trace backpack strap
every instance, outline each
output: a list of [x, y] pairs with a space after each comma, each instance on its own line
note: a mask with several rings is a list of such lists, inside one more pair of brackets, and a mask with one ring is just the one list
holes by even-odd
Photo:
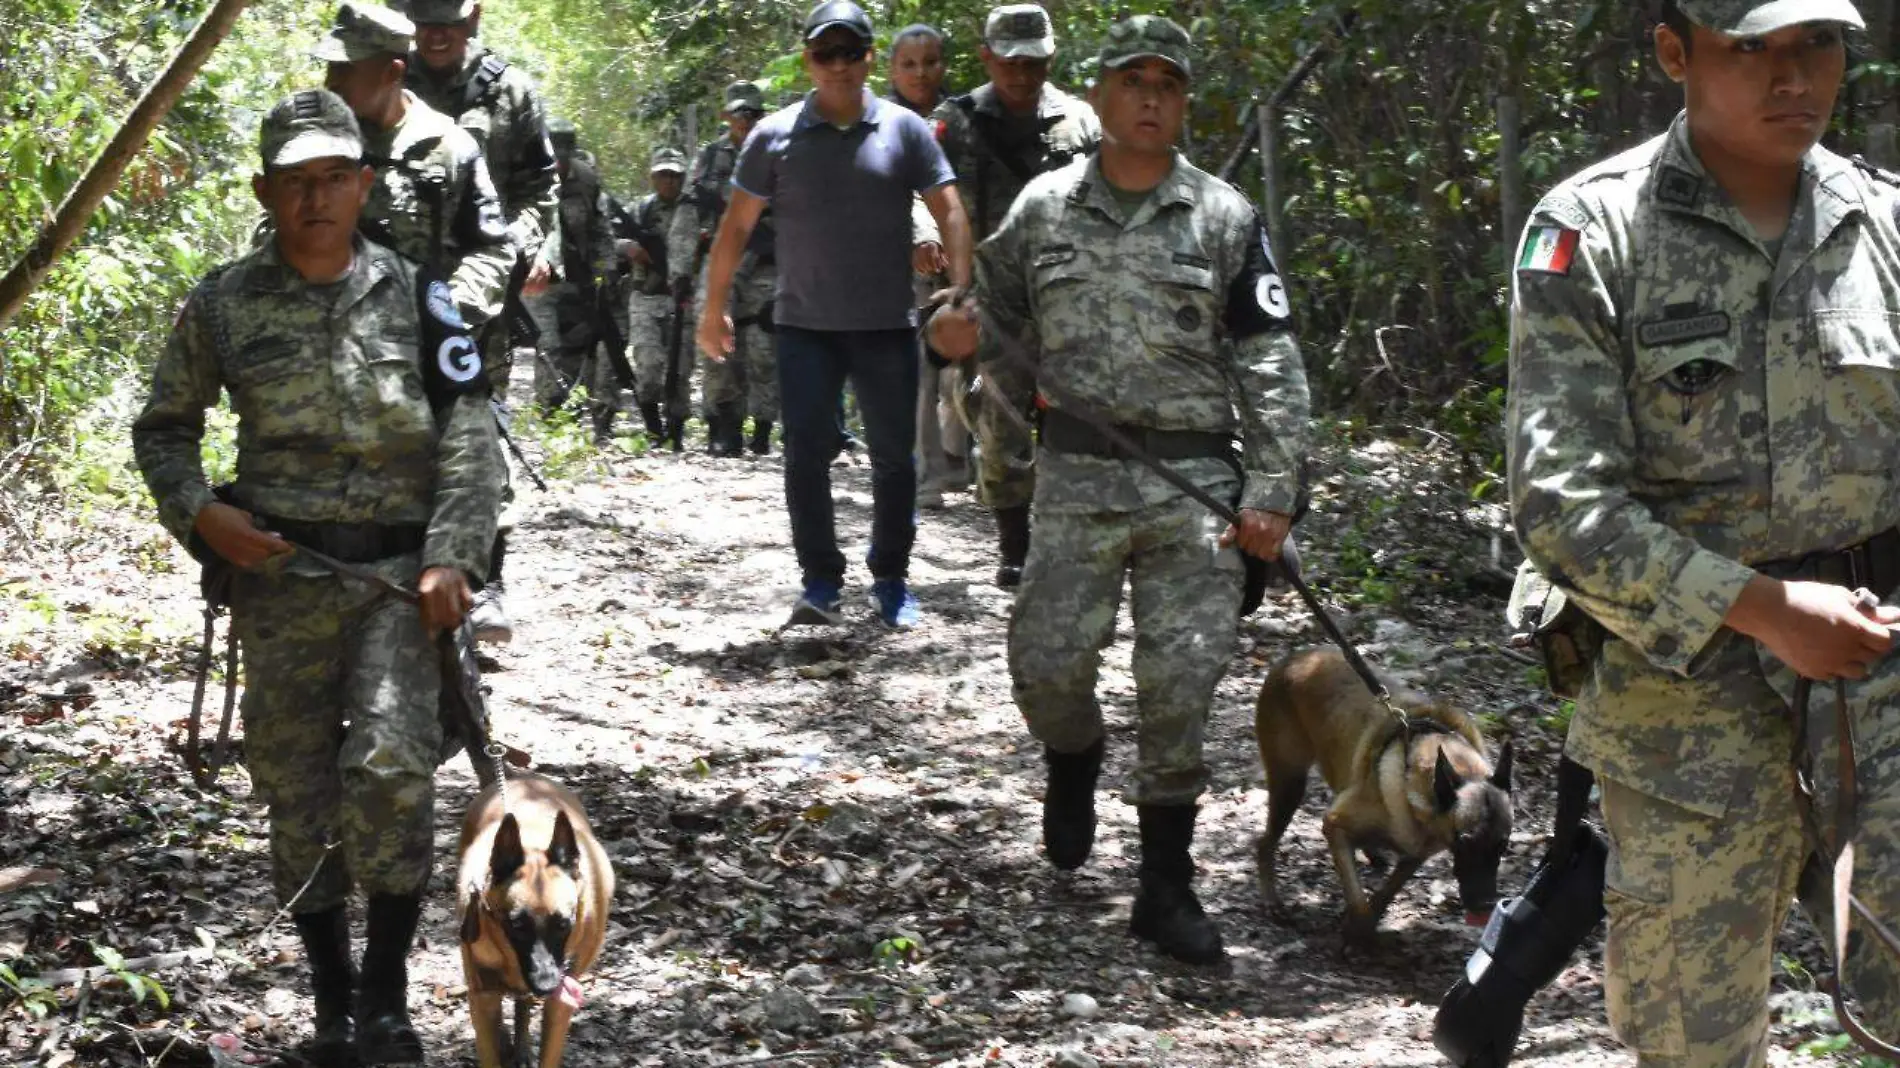
[[462, 111], [487, 103], [492, 91], [508, 68], [508, 62], [492, 52], [483, 57], [477, 70], [466, 85], [461, 107]]

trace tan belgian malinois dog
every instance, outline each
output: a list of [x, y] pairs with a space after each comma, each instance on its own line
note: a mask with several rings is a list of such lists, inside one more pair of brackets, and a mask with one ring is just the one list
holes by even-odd
[[556, 783], [538, 775], [523, 773], [506, 781], [506, 812], [500, 790], [491, 785], [473, 799], [461, 834], [458, 890], [462, 957], [479, 1062], [482, 1068], [500, 1068], [526, 1062], [506, 1037], [502, 1007], [504, 996], [544, 999], [538, 1068], [559, 1068], [572, 1018], [581, 1001], [579, 979], [597, 958], [603, 944], [615, 880], [610, 861], [594, 835], [577, 796]]
[[[1347, 939], [1361, 942], [1370, 937], [1396, 893], [1427, 859], [1450, 848], [1467, 923], [1484, 924], [1497, 900], [1497, 869], [1512, 828], [1510, 743], [1505, 744], [1495, 769], [1484, 755], [1484, 742], [1469, 714], [1387, 683], [1392, 699], [1412, 724], [1409, 731], [1378, 701], [1336, 648], [1298, 651], [1268, 674], [1257, 701], [1256, 733], [1269, 791], [1269, 826], [1256, 845], [1260, 891], [1270, 906], [1278, 906], [1275, 853], [1304, 796], [1310, 769], [1316, 762], [1335, 797], [1321, 824], [1345, 897]], [[1358, 878], [1354, 849], [1394, 853], [1394, 868], [1369, 900]]]

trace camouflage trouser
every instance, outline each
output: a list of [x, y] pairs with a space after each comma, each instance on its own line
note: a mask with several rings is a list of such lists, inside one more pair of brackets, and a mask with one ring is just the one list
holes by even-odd
[[[681, 338], [674, 394], [670, 406], [664, 396], [675, 304], [669, 294], [635, 294], [629, 300], [628, 359], [634, 366], [639, 385], [640, 404], [658, 404], [683, 414], [690, 409], [693, 344], [690, 337]], [[681, 317], [681, 326], [690, 335], [696, 323], [689, 306]]]
[[957, 367], [939, 368], [931, 366], [928, 355], [920, 355], [920, 382], [916, 448], [919, 464], [919, 490], [942, 490], [950, 473], [948, 466], [951, 457], [961, 463], [967, 449], [966, 432], [956, 406], [951, 403], [950, 393], [957, 388], [959, 373]]
[[1028, 396], [1034, 386], [1026, 373], [1013, 366], [996, 362], [984, 362], [979, 371], [1001, 389], [983, 388], [980, 393], [970, 394], [978, 369], [972, 360], [959, 363], [959, 391], [975, 410], [965, 410], [967, 422], [979, 445], [977, 484], [979, 499], [992, 510], [1029, 504], [1035, 489], [1034, 443], [1025, 428], [1026, 414], [1007, 410], [1001, 399], [1006, 396]]
[[[279, 903], [288, 903], [309, 878], [295, 912], [321, 911], [345, 903], [352, 883], [373, 894], [414, 894], [429, 878], [433, 848], [433, 779], [441, 733], [437, 715], [440, 663], [414, 605], [337, 578], [248, 574], [240, 576], [234, 595], [233, 625], [241, 645], [245, 683], [242, 705], [246, 759], [258, 795], [269, 808], [273, 882]], [[413, 582], [419, 558], [410, 555], [376, 565], [387, 576]]]
[[735, 277], [728, 307], [734, 323], [736, 352], [724, 362], [707, 361], [703, 380], [704, 402], [709, 410], [723, 404], [737, 404], [757, 421], [778, 421], [780, 408], [776, 356], [771, 336], [755, 321], [776, 292], [776, 267], [770, 266], [744, 269]]
[[[1078, 752], [1104, 735], [1102, 712], [1095, 693], [1102, 650], [1112, 641], [1125, 573], [1130, 581], [1135, 639], [1133, 662], [1138, 718], [1138, 762], [1125, 799], [1134, 804], [1191, 804], [1204, 790], [1208, 774], [1202, 756], [1205, 722], [1216, 686], [1232, 656], [1242, 594], [1243, 567], [1238, 551], [1217, 546], [1225, 525], [1200, 505], [1183, 497], [1133, 513], [1034, 510], [1035, 531], [1008, 628], [1008, 650], [1014, 698], [1034, 737], [1059, 752]], [[1212, 489], [1218, 495], [1232, 495], [1232, 484]]]
[[534, 379], [536, 403], [544, 408], [560, 407], [576, 385], [590, 385], [583, 376], [589, 356], [598, 341], [592, 305], [582, 287], [567, 282], [551, 286], [546, 295], [531, 304], [542, 333]]
[[[1759, 766], [1740, 775], [1726, 812], [1719, 818], [1697, 813], [1611, 780], [1602, 781], [1602, 808], [1612, 847], [1605, 897], [1610, 916], [1605, 965], [1605, 999], [1612, 1030], [1639, 1054], [1639, 1068], [1754, 1068], [1764, 1063], [1769, 1020], [1767, 1002], [1776, 935], [1792, 903], [1807, 850], [1794, 804], [1785, 728], [1755, 745]], [[1859, 826], [1854, 890], [1877, 916], [1890, 923], [1900, 918], [1900, 731], [1895, 716], [1866, 710], [1859, 717]], [[1855, 935], [1846, 970], [1849, 991], [1859, 999], [1863, 1021], [1888, 1039], [1900, 1034], [1900, 963], [1871, 936]], [[1825, 885], [1800, 885], [1802, 906], [1816, 926], [1827, 932], [1830, 921]], [[1817, 751], [1831, 754], [1831, 715], [1816, 685]], [[1817, 769], [1824, 823], [1831, 808], [1831, 785], [1839, 779], [1825, 756]], [[1779, 715], [1771, 703], [1758, 714]]]

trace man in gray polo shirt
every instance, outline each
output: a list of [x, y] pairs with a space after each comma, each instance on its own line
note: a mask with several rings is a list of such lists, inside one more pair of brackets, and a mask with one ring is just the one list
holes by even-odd
[[698, 329], [698, 345], [713, 360], [724, 360], [735, 347], [725, 298], [749, 233], [769, 202], [776, 221], [780, 267], [776, 309], [776, 349], [784, 426], [786, 497], [805, 592], [790, 620], [795, 624], [837, 624], [846, 561], [837, 544], [828, 465], [838, 449], [836, 400], [847, 377], [854, 383], [865, 423], [872, 464], [874, 526], [868, 558], [880, 618], [893, 627], [915, 625], [920, 611], [905, 582], [915, 530], [916, 473], [912, 463], [918, 381], [917, 317], [911, 287], [911, 195], [920, 193], [943, 232], [953, 286], [969, 285], [971, 237], [949, 165], [925, 121], [906, 109], [873, 96], [865, 87], [872, 61], [873, 25], [851, 0], [830, 0], [813, 9], [804, 26], [804, 61], [816, 88], [801, 102], [764, 119], [742, 147], [729, 202], [711, 251], [707, 295]]

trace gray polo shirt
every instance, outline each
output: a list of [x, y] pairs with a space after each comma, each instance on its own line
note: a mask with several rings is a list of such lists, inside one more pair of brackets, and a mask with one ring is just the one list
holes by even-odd
[[770, 202], [776, 226], [778, 282], [774, 321], [806, 329], [831, 331], [901, 329], [918, 323], [911, 283], [911, 195], [954, 182], [955, 176], [926, 122], [908, 110], [865, 91], [863, 117], [849, 129], [841, 130], [822, 119], [811, 96], [762, 120], [743, 143], [732, 185]]

